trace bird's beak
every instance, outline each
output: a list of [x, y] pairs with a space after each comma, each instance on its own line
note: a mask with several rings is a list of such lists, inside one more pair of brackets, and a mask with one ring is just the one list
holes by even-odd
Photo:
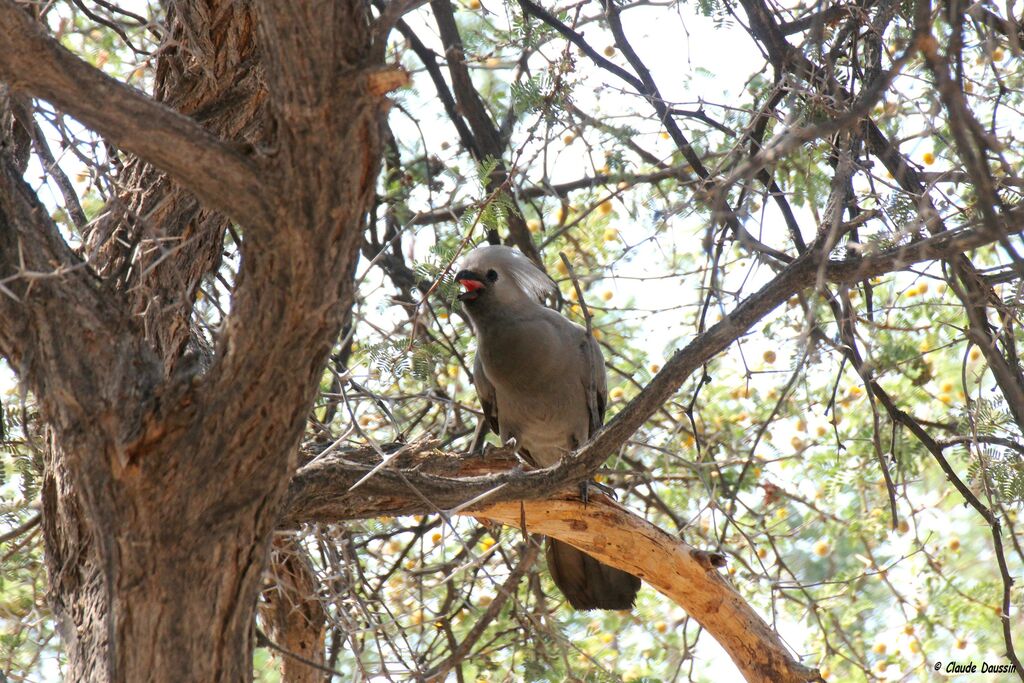
[[455, 279], [464, 289], [465, 291], [457, 297], [461, 301], [466, 302], [475, 300], [479, 295], [479, 291], [486, 287], [486, 283], [477, 274], [467, 270], [463, 270], [456, 274]]

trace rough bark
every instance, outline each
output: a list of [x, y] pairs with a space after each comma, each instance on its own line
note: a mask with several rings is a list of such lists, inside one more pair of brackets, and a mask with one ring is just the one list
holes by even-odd
[[[230, 73], [243, 53], [258, 54], [267, 68], [266, 111], [259, 105], [260, 86], [247, 86], [250, 119], [219, 120], [216, 113], [191, 111], [192, 119], [100, 74], [58, 46], [12, 2], [0, 2], [0, 29], [12, 42], [0, 54], [0, 75], [13, 89], [49, 100], [176, 181], [136, 200], [136, 208], [171, 198], [179, 208], [148, 226], [108, 224], [92, 246], [103, 247], [115, 234], [181, 239], [187, 247], [161, 264], [160, 285], [126, 293], [109, 276], [118, 269], [114, 250], [88, 262], [69, 248], [8, 157], [0, 175], [0, 277], [11, 296], [0, 295], [0, 349], [38, 399], [54, 434], [43, 491], [51, 597], [68, 652], [67, 680], [248, 680], [251, 676], [252, 624], [269, 542], [307, 414], [316, 392], [323, 362], [353, 298], [351, 275], [374, 188], [379, 154], [379, 125], [385, 106], [378, 75], [383, 53], [374, 43], [371, 19], [359, 1], [216, 6], [207, 2], [176, 3], [176, 14], [207, 32], [181, 34], [192, 69], [214, 68], [210, 61], [229, 55], [218, 76]], [[195, 193], [208, 209], [224, 211], [242, 228], [242, 269], [217, 353], [207, 373], [180, 363], [195, 282], [219, 242], [224, 221], [180, 196], [181, 187]], [[183, 77], [162, 96], [174, 106], [207, 100], [212, 107], [233, 105], [230, 91], [202, 92], [203, 77]], [[271, 123], [278, 142], [272, 153], [260, 154], [222, 139], [253, 134]], [[163, 182], [141, 162], [129, 174], [140, 182]], [[164, 314], [138, 316], [162, 304], [173, 310]]]
[[311, 662], [323, 666], [325, 659], [325, 644], [327, 617], [322, 604], [317, 598], [319, 586], [317, 577], [306, 554], [293, 537], [277, 536], [272, 545], [270, 568], [271, 585], [264, 591], [259, 610], [261, 618], [273, 647], [282, 649], [280, 666], [282, 678], [286, 683], [318, 683], [326, 679], [324, 670], [306, 663]]

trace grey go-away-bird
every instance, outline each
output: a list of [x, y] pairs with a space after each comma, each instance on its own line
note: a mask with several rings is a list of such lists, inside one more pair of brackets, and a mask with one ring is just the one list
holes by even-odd
[[[459, 297], [472, 324], [478, 346], [472, 377], [487, 424], [496, 432], [503, 444], [514, 443], [518, 453], [535, 466], [544, 467], [552, 465], [584, 443], [602, 425], [608, 391], [602, 353], [596, 340], [586, 330], [541, 303], [556, 291], [555, 283], [521, 252], [506, 246], [481, 246], [467, 254], [455, 279], [465, 290]], [[556, 584], [576, 609], [631, 609], [641, 585], [637, 577], [602, 563], [569, 545], [549, 538], [546, 550], [548, 568]]]

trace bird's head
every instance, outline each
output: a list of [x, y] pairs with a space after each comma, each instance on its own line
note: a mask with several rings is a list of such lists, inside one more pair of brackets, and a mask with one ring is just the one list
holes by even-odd
[[504, 307], [531, 303], [541, 303], [548, 296], [556, 293], [555, 283], [523, 253], [510, 247], [496, 245], [480, 246], [471, 251], [462, 262], [454, 279], [465, 289], [458, 297], [470, 312], [496, 306]]

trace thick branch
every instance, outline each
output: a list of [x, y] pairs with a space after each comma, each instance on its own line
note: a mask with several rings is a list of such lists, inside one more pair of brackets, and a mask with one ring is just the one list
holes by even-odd
[[[7, 158], [0, 157], [0, 321], [0, 354], [11, 362], [13, 368], [41, 401], [48, 418], [56, 424], [90, 425], [93, 431], [111, 431], [119, 428], [101, 417], [114, 406], [137, 415], [145, 409], [160, 375], [156, 359], [148, 352], [133, 321], [115, 297], [103, 287], [65, 243], [42, 204]], [[108, 434], [116, 444], [127, 434]], [[106, 369], [101, 377], [94, 371], [97, 365]]]
[[634, 574], [681, 606], [709, 632], [728, 653], [748, 682], [798, 682], [818, 680], [817, 672], [796, 662], [778, 637], [741, 596], [715, 571], [712, 556], [691, 547], [603, 496], [594, 496], [586, 506], [578, 501], [562, 499], [523, 503], [501, 503], [474, 511], [474, 516], [518, 527], [525, 521], [527, 530], [561, 540], [589, 553], [602, 562]]
[[267, 223], [269, 211], [264, 199], [268, 196], [256, 165], [235, 148], [218, 140], [192, 120], [156, 102], [129, 86], [109, 77], [65, 49], [11, 0], [0, 0], [0, 32], [5, 38], [4, 50], [0, 50], [0, 77], [16, 90], [23, 90], [52, 103], [99, 133], [120, 148], [142, 157], [174, 177], [211, 207], [221, 210], [242, 223]]

